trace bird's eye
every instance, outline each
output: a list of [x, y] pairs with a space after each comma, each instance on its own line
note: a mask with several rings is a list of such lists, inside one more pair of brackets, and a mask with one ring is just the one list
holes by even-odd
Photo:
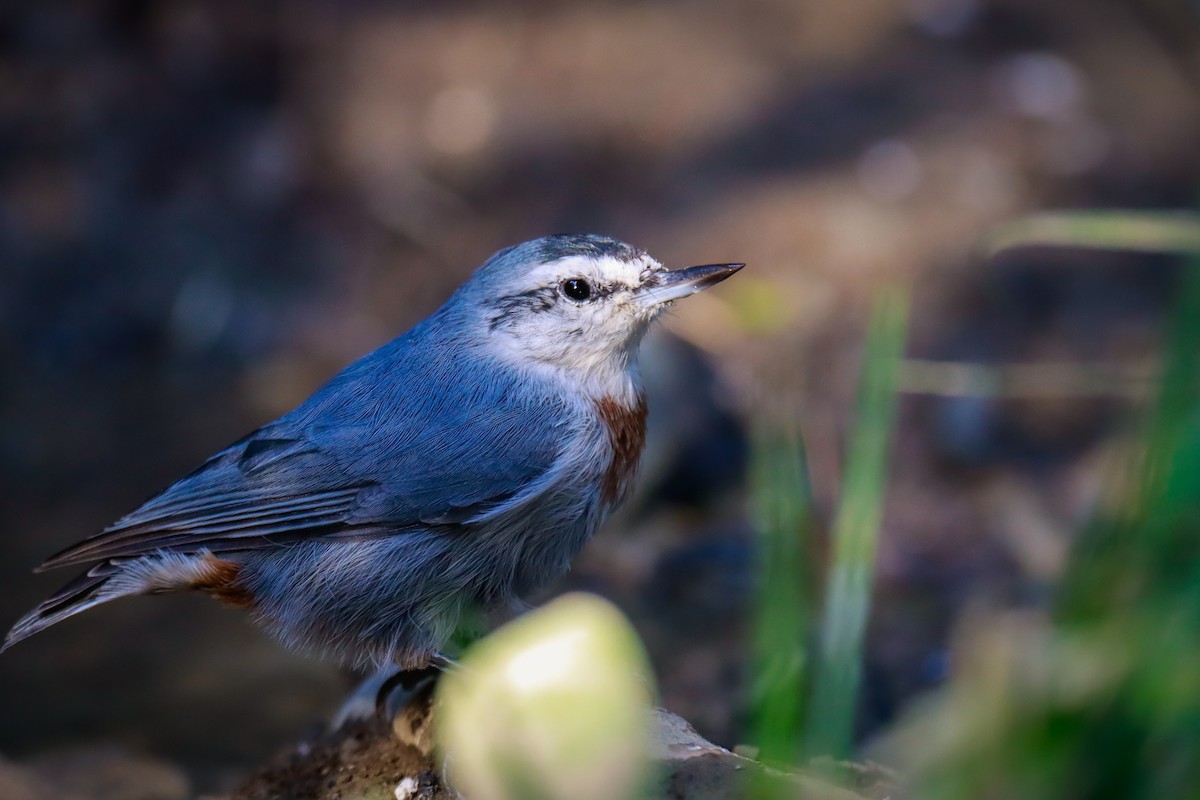
[[589, 299], [592, 293], [592, 289], [588, 281], [582, 278], [571, 278], [563, 281], [560, 286], [560, 291], [568, 298], [576, 302], [583, 302]]

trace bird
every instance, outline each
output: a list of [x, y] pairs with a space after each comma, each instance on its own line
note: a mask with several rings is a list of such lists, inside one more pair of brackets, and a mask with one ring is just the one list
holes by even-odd
[[47, 559], [36, 571], [72, 566], [87, 569], [13, 625], [0, 650], [92, 607], [127, 596], [198, 590], [245, 611], [285, 646], [357, 668], [420, 670], [436, 664], [463, 614], [516, 609], [566, 571], [573, 557], [631, 490], [645, 438], [647, 407], [637, 364], [638, 345], [648, 328], [674, 301], [708, 288], [745, 266], [726, 262], [670, 270], [636, 246], [596, 233], [546, 236], [496, 252], [428, 318], [340, 371], [299, 406], [234, 443], [112, 525]]

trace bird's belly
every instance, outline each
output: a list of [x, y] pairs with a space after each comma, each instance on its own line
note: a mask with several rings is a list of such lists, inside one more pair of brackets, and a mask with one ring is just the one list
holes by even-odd
[[594, 500], [563, 513], [534, 515], [523, 519], [515, 519], [488, 533], [487, 560], [477, 565], [482, 567], [473, 577], [471, 584], [476, 587], [478, 601], [485, 606], [503, 606], [517, 600], [526, 600], [555, 581], [567, 571], [572, 560], [604, 520]]
[[264, 551], [247, 559], [242, 575], [256, 599], [256, 611], [271, 632], [294, 649], [314, 651], [347, 663], [421, 665], [444, 645], [468, 607], [486, 613], [506, 610], [559, 578], [604, 517], [595, 502], [576, 504], [566, 510], [500, 519], [478, 529], [441, 533], [430, 531], [406, 533], [371, 540], [311, 542], [276, 551]]

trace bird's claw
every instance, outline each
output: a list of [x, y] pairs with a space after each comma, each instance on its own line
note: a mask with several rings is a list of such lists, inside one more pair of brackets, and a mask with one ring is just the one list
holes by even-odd
[[350, 723], [377, 716], [398, 722], [400, 716], [410, 711], [413, 706], [425, 705], [427, 700], [432, 699], [432, 691], [442, 673], [461, 668], [457, 661], [441, 653], [436, 653], [427, 666], [416, 669], [405, 669], [398, 667], [385, 667], [363, 680], [346, 699], [331, 720], [331, 728], [338, 730]]

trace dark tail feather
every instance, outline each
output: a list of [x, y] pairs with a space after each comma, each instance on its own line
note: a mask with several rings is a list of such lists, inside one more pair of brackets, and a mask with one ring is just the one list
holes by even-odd
[[54, 595], [18, 621], [9, 632], [0, 648], [0, 654], [16, 643], [54, 624], [97, 605], [131, 592], [105, 591], [106, 585], [118, 570], [113, 564], [107, 562], [98, 565], [69, 583]]

